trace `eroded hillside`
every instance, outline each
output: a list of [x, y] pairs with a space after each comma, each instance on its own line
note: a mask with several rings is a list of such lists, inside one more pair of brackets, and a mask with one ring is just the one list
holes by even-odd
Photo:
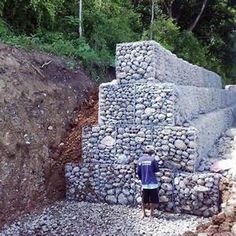
[[[35, 53], [30, 53], [23, 50], [1, 44], [0, 49], [0, 155], [0, 225], [18, 216], [23, 212], [27, 212], [35, 208], [39, 208], [52, 201], [63, 197], [65, 192], [63, 173], [63, 167], [64, 163], [78, 152], [71, 147], [65, 149], [66, 140], [69, 132], [80, 120], [77, 116], [81, 108], [86, 109], [96, 103], [96, 87], [80, 67], [75, 70], [68, 69], [71, 62], [51, 55]], [[70, 156], [68, 152], [74, 154]], [[93, 99], [89, 98], [93, 95]]]

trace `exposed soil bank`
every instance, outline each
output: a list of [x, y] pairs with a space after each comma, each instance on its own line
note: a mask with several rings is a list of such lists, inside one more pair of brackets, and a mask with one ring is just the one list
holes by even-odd
[[[34, 52], [30, 53], [24, 50], [0, 44], [0, 156], [0, 226], [7, 222], [15, 219], [23, 213], [29, 212], [34, 209], [42, 207], [56, 200], [63, 198], [65, 194], [64, 173], [64, 162], [73, 161], [81, 154], [76, 148], [68, 148], [65, 140], [69, 139], [68, 134], [80, 121], [78, 114], [82, 114], [88, 107], [96, 104], [97, 88], [82, 69], [72, 70], [68, 66], [72, 64], [68, 60], [49, 55]], [[79, 142], [79, 136], [74, 138]], [[74, 155], [76, 151], [78, 155]]]

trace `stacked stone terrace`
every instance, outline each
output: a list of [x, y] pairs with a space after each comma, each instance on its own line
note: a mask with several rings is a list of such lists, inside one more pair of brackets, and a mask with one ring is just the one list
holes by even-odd
[[98, 125], [83, 128], [83, 161], [80, 165], [66, 164], [67, 192], [67, 198], [71, 200], [102, 202], [117, 204], [133, 205], [140, 201], [140, 183], [135, 173], [135, 165], [142, 152], [143, 145], [154, 145], [156, 152], [156, 157], [160, 166], [160, 171], [156, 174], [160, 184], [159, 196], [160, 200], [159, 208], [166, 211], [181, 212], [205, 216], [209, 216], [218, 212], [220, 203], [219, 188], [220, 176], [212, 173], [198, 171], [200, 161], [206, 159], [209, 151], [224, 130], [232, 125], [236, 108], [236, 91], [232, 89], [226, 90], [222, 89], [221, 78], [216, 74], [207, 70], [191, 64], [177, 57], [153, 41], [121, 44], [117, 45], [116, 60], [116, 71], [117, 81], [100, 85], [99, 100], [99, 118]]

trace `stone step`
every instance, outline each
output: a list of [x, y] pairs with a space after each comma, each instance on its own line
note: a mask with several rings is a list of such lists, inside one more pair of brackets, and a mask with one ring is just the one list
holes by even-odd
[[190, 86], [177, 86], [173, 84], [142, 83], [140, 84], [129, 84], [123, 85], [113, 81], [114, 82], [102, 84], [100, 87], [99, 98], [99, 124], [132, 124], [155, 125], [187, 125], [192, 119], [196, 119], [201, 114], [208, 113], [215, 110], [224, 108], [236, 103], [236, 91], [213, 88], [201, 88]]
[[[85, 163], [77, 165], [70, 163], [66, 165], [65, 172], [67, 187], [67, 199], [75, 201], [104, 202], [111, 204], [135, 205], [141, 202], [141, 185], [135, 173], [135, 165], [99, 164], [87, 164]], [[158, 208], [162, 210], [174, 212], [194, 214], [207, 217], [217, 213], [219, 210], [219, 187], [220, 175], [209, 173], [178, 173], [171, 170], [161, 168], [156, 174], [159, 184], [160, 182], [159, 193], [159, 201]]]
[[131, 83], [135, 83], [151, 81], [155, 81], [161, 83], [174, 83], [179, 85], [183, 85], [201, 87], [211, 87], [222, 88], [222, 84], [220, 76], [215, 73], [195, 65], [193, 65], [179, 58], [178, 57], [162, 47], [161, 45], [154, 41], [147, 41], [143, 42], [126, 43], [118, 44], [116, 50], [116, 76], [122, 84]]
[[174, 169], [188, 171], [192, 172], [196, 169], [199, 162], [198, 158], [196, 136], [197, 131], [193, 128], [162, 126], [157, 126], [153, 127], [149, 126], [111, 126], [99, 125], [97, 126], [88, 126], [83, 129], [82, 149], [83, 151], [83, 161], [87, 163], [103, 163], [130, 164], [135, 163], [142, 154], [143, 147], [147, 145], [153, 145], [156, 152], [156, 156], [159, 160], [160, 166], [166, 167]]

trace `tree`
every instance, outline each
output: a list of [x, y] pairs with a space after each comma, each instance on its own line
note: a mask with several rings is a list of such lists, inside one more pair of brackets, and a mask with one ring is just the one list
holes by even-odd
[[10, 24], [17, 31], [26, 33], [31, 34], [35, 32], [38, 28], [42, 27], [48, 29], [52, 29], [54, 25], [58, 11], [60, 10], [65, 0], [20, 0], [22, 1], [14, 0], [5, 0], [1, 2], [0, 8], [1, 14], [4, 20]]
[[208, 0], [203, 0], [202, 6], [200, 11], [192, 25], [190, 26], [188, 30], [192, 32], [196, 26], [200, 19], [200, 17], [201, 17], [206, 6]]
[[82, 0], [79, 0], [79, 36], [82, 37]]
[[150, 39], [153, 39], [153, 35], [152, 30], [154, 20], [155, 14], [154, 16], [155, 12], [154, 13], [155, 9], [155, 0], [151, 0], [153, 1], [150, 3], [152, 3], [151, 10], [151, 16], [150, 29], [151, 29], [150, 34]]

